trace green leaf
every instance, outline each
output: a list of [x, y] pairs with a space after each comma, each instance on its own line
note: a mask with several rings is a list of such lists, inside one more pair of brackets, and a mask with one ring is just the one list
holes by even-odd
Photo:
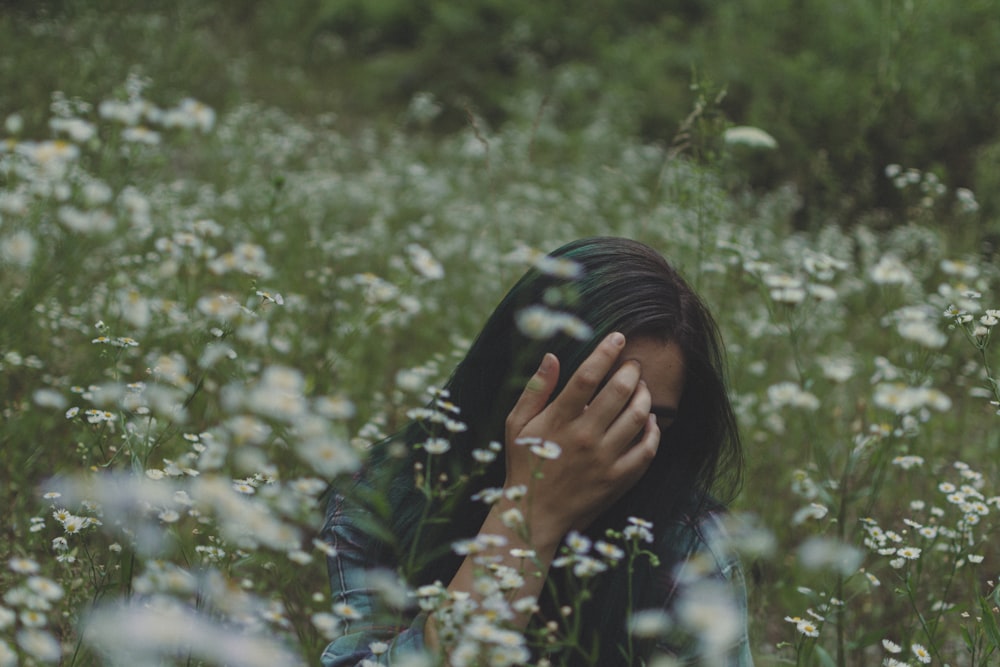
[[963, 626], [961, 630], [962, 632], [963, 639], [967, 648], [968, 648], [971, 653], [975, 647], [975, 643], [967, 627]]
[[827, 650], [821, 646], [817, 645], [815, 651], [819, 658], [821, 664], [825, 667], [837, 667], [836, 663], [833, 658]]
[[990, 640], [994, 646], [1000, 649], [1000, 627], [987, 599], [981, 596], [979, 600], [982, 612], [982, 624]]

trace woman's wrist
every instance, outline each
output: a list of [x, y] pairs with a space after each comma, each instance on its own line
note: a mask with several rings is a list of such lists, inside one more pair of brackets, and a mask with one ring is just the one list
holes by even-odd
[[536, 556], [545, 560], [551, 560], [569, 529], [551, 516], [533, 509], [524, 501], [513, 501], [505, 498], [493, 505], [481, 532], [499, 534], [507, 538], [507, 550], [514, 548], [530, 549], [535, 552]]

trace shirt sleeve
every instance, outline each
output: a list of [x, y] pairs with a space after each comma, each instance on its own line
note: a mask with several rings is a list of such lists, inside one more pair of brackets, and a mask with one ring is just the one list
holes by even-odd
[[423, 634], [426, 614], [415, 614], [408, 625], [396, 623], [400, 614], [387, 615], [373, 584], [373, 577], [392, 569], [393, 565], [382, 558], [373, 558], [372, 539], [358, 524], [365, 512], [338, 495], [331, 500], [323, 530], [323, 538], [331, 548], [327, 561], [334, 613], [344, 621], [343, 633], [326, 647], [321, 658], [323, 667], [364, 667], [368, 665], [390, 666], [404, 656], [424, 653]]

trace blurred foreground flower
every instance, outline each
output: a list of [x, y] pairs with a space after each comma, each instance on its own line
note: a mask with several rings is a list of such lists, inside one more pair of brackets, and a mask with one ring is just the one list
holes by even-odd
[[232, 664], [247, 667], [278, 667], [303, 665], [302, 660], [286, 647], [269, 637], [232, 627], [182, 605], [167, 597], [155, 597], [142, 602], [116, 604], [100, 608], [90, 614], [84, 624], [86, 641], [106, 657], [107, 664], [134, 667], [162, 664], [171, 657], [217, 664]]
[[803, 566], [810, 570], [825, 569], [834, 570], [846, 577], [856, 573], [861, 564], [863, 556], [862, 552], [854, 546], [832, 538], [815, 536], [809, 538], [801, 544], [798, 550], [798, 557]]
[[951, 406], [951, 401], [949, 397], [939, 390], [928, 387], [913, 387], [900, 383], [880, 383], [875, 387], [873, 402], [879, 407], [893, 411], [898, 414], [905, 414], [929, 407], [942, 412], [947, 411]]
[[540, 305], [534, 305], [523, 309], [517, 313], [516, 318], [518, 328], [524, 335], [534, 339], [547, 339], [559, 333], [563, 333], [579, 340], [587, 340], [593, 333], [589, 325], [570, 313], [554, 311]]
[[723, 134], [723, 139], [727, 144], [734, 145], [743, 145], [755, 148], [773, 149], [777, 148], [778, 144], [774, 137], [762, 129], [750, 126], [736, 126], [727, 129]]

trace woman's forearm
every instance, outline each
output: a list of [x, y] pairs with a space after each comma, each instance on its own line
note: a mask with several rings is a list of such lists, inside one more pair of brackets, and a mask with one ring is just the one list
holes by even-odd
[[[492, 507], [479, 532], [479, 536], [493, 536], [501, 538], [502, 545], [486, 546], [475, 553], [468, 554], [446, 589], [450, 597], [456, 594], [466, 594], [477, 603], [482, 602], [483, 596], [477, 592], [476, 582], [479, 577], [490, 576], [487, 565], [511, 568], [521, 575], [521, 586], [504, 590], [508, 604], [528, 597], [537, 600], [542, 591], [549, 570], [565, 531], [544, 521], [534, 523], [528, 531], [514, 522], [504, 520], [504, 513], [517, 507], [513, 502], [503, 499]], [[435, 652], [441, 650], [437, 615], [433, 613], [428, 616], [424, 637], [426, 647]], [[515, 609], [509, 623], [512, 628], [522, 630], [526, 628], [533, 610], [520, 607], [520, 611]]]

